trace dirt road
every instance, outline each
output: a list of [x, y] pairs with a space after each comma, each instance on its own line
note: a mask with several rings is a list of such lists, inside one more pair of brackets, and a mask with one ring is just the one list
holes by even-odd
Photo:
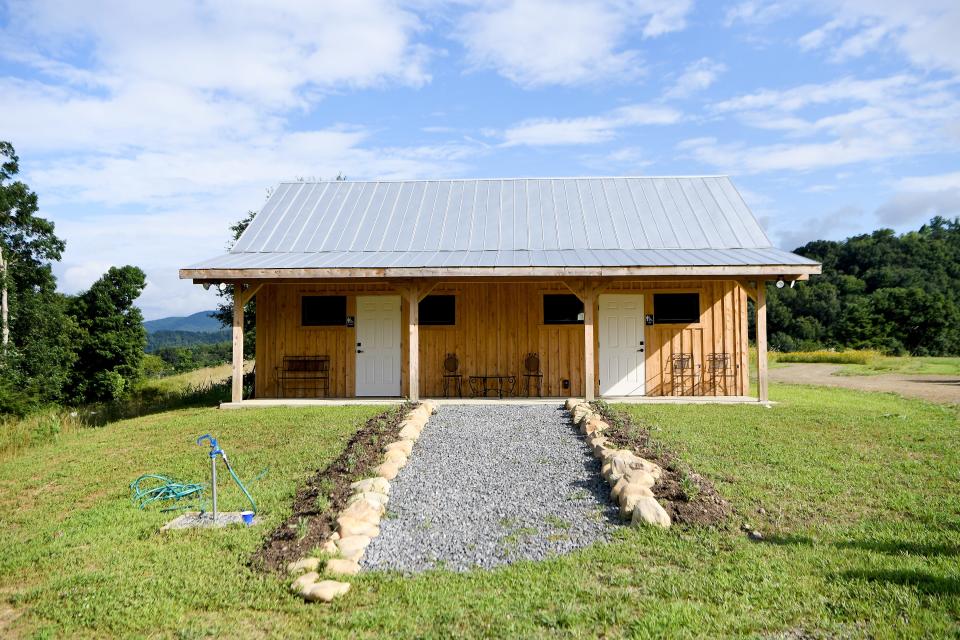
[[769, 369], [770, 380], [782, 383], [820, 385], [839, 387], [867, 391], [890, 392], [902, 395], [936, 402], [960, 404], [960, 376], [937, 375], [883, 374], [864, 376], [839, 376], [834, 374], [842, 368], [840, 365], [811, 363], [793, 363]]

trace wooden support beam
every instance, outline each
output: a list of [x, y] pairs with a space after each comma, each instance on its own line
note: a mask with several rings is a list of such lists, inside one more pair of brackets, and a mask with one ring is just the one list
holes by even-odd
[[761, 403], [768, 402], [768, 377], [767, 354], [767, 319], [765, 281], [759, 280], [757, 284], [756, 315], [756, 332], [758, 359], [758, 398]]
[[584, 374], [585, 398], [588, 402], [595, 399], [596, 387], [594, 337], [594, 311], [596, 296], [593, 289], [588, 287], [583, 297], [584, 307]]
[[243, 374], [244, 364], [243, 341], [243, 326], [244, 314], [243, 291], [238, 284], [234, 289], [234, 298], [232, 332], [232, 383], [231, 402], [236, 403], [242, 402], [243, 388]]
[[405, 290], [408, 303], [408, 347], [409, 351], [408, 364], [408, 397], [411, 402], [419, 402], [419, 319], [418, 315], [419, 297], [419, 289], [413, 286]]
[[262, 283], [247, 287], [246, 289], [241, 291], [242, 301], [243, 306], [246, 306], [253, 298], [262, 287], [264, 283]]

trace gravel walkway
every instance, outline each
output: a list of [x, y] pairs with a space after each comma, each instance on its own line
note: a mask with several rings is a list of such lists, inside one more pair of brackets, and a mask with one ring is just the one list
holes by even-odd
[[561, 408], [546, 405], [458, 406], [441, 406], [426, 425], [409, 462], [392, 483], [387, 513], [380, 525], [381, 533], [370, 545], [361, 563], [365, 569], [388, 569], [413, 572], [439, 567], [463, 571], [476, 567], [490, 568], [523, 559], [537, 560], [605, 540], [617, 524], [617, 510], [609, 501], [609, 491], [587, 446], [569, 422], [569, 414]]

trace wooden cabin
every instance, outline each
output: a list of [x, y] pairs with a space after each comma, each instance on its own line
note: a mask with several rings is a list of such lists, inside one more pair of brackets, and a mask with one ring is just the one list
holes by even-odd
[[820, 264], [773, 246], [728, 177], [618, 177], [600, 178], [294, 182], [280, 184], [229, 253], [179, 271], [196, 283], [233, 286], [234, 403], [242, 402], [243, 308], [256, 298], [256, 398], [451, 397], [599, 397], [655, 396], [743, 398], [749, 394], [748, 299], [753, 299], [757, 326], [759, 401], [767, 401], [765, 289], [769, 281], [789, 285], [820, 272]]

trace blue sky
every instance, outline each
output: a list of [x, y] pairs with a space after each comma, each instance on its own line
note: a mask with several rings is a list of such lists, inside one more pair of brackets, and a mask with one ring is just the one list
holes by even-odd
[[263, 203], [267, 189], [283, 179], [345, 176], [352, 178], [730, 174], [776, 244], [789, 250], [814, 238], [840, 238], [886, 225], [900, 231], [916, 227], [934, 214], [960, 215], [960, 4], [956, 0], [670, 1], [651, 0], [500, 1], [200, 2], [0, 2], [0, 137], [16, 144], [24, 179], [39, 193], [42, 213], [55, 221], [68, 249], [57, 271], [63, 291], [84, 289], [110, 265], [133, 263], [145, 268], [150, 282], [140, 302], [147, 318], [188, 313], [212, 306], [211, 293], [177, 279], [177, 268], [222, 252], [232, 222]]

